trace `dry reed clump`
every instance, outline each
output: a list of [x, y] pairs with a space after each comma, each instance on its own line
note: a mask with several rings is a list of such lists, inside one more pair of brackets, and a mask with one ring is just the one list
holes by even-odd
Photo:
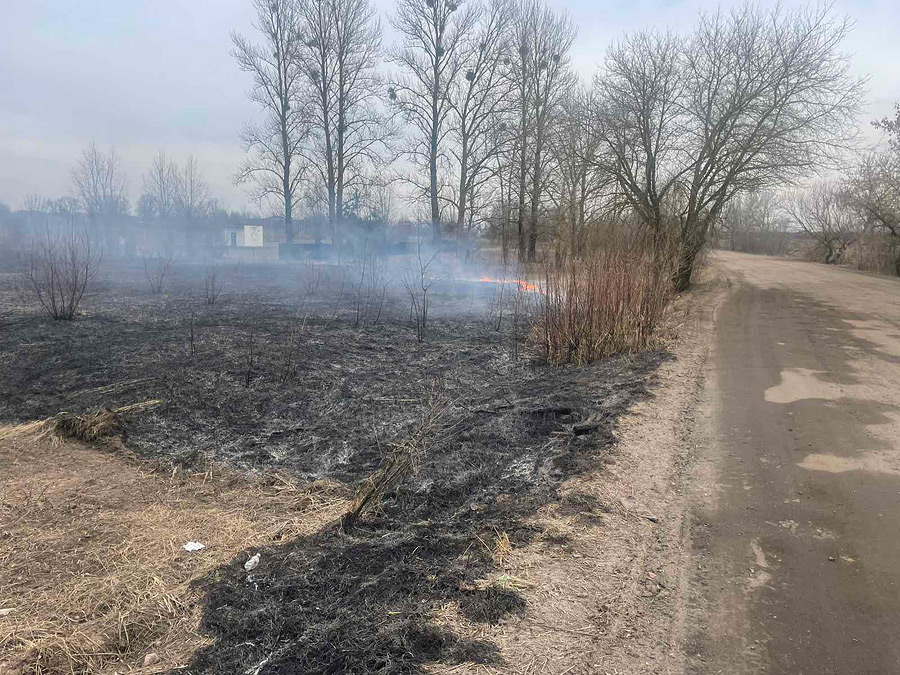
[[389, 450], [378, 469], [363, 481], [357, 489], [349, 509], [343, 518], [344, 524], [351, 525], [366, 511], [377, 506], [381, 499], [392, 491], [405, 479], [416, 474], [422, 462], [437, 434], [451, 432], [441, 427], [450, 407], [450, 401], [443, 397], [432, 398], [424, 415], [407, 436], [398, 442], [390, 444]]
[[125, 414], [146, 410], [161, 404], [160, 400], [156, 399], [114, 409], [105, 409], [92, 413], [80, 415], [64, 411], [45, 419], [18, 425], [0, 426], [0, 441], [20, 437], [32, 437], [36, 439], [50, 438], [55, 441], [72, 440], [88, 443], [107, 442], [116, 440], [125, 441]]
[[[198, 633], [204, 591], [192, 583], [240, 555], [279, 540], [312, 533], [347, 509], [345, 488], [325, 481], [302, 486], [286, 475], [277, 474], [251, 480], [231, 473], [174, 474], [158, 472], [115, 454], [100, 452], [44, 437], [5, 434], [0, 444], [0, 617], [0, 674], [92, 673], [120, 671], [157, 672], [184, 666], [195, 649], [209, 641]], [[200, 541], [207, 547], [192, 554], [181, 549], [186, 541]], [[143, 668], [145, 656], [152, 651], [160, 660]]]
[[585, 364], [618, 353], [636, 353], [654, 345], [655, 332], [672, 296], [670, 266], [648, 245], [617, 246], [611, 245], [593, 250], [580, 259], [570, 260], [560, 268], [546, 267], [542, 284], [542, 294], [534, 317], [530, 341], [532, 345], [548, 362], [558, 364], [568, 363]]

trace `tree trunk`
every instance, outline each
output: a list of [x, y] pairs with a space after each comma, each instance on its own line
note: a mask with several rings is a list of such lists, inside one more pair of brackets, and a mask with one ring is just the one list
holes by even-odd
[[544, 135], [543, 122], [538, 119], [536, 128], [534, 158], [532, 183], [530, 213], [528, 235], [528, 262], [536, 262], [536, 247], [538, 236], [538, 223], [540, 203], [542, 194], [542, 168]]
[[458, 195], [457, 232], [457, 239], [463, 230], [465, 223], [467, 200], [467, 193], [468, 175], [467, 166], [469, 150], [468, 145], [468, 139], [464, 133], [462, 140], [462, 147], [460, 165], [459, 190]]
[[282, 175], [283, 185], [285, 233], [286, 241], [289, 244], [293, 243], [294, 235], [294, 226], [292, 218], [292, 208], [293, 196], [291, 186], [291, 164], [292, 158], [290, 154], [288, 143], [287, 114], [288, 105], [283, 102], [280, 122], [281, 142], [283, 169]]
[[679, 292], [686, 291], [690, 286], [697, 259], [705, 244], [707, 232], [709, 227], [709, 221], [698, 222], [689, 220], [682, 232], [681, 250], [678, 255], [678, 263], [673, 278], [674, 291]]
[[527, 171], [525, 158], [521, 160], [519, 183], [517, 219], [518, 253], [518, 259], [520, 263], [525, 261], [527, 256], [527, 239], [524, 224], [524, 219], [526, 199], [526, 187]]
[[[538, 221], [540, 198], [541, 194], [539, 168], [538, 170], [539, 159], [537, 159], [534, 168], [535, 172], [532, 182], [532, 188], [528, 234], [528, 245], [527, 258], [529, 262], [536, 262], [536, 247], [538, 236]], [[539, 158], [539, 152], [536, 152], [536, 158]]]
[[679, 256], [679, 262], [673, 278], [674, 290], [678, 292], [686, 291], [690, 287], [694, 266], [698, 252], [685, 249]]
[[[433, 241], [438, 243], [441, 239], [441, 232], [440, 213], [438, 193], [438, 142], [440, 133], [439, 124], [439, 104], [440, 88], [439, 83], [440, 75], [438, 58], [436, 55], [433, 65], [433, 72], [432, 109], [429, 163], [430, 181], [430, 201]], [[441, 49], [441, 39], [437, 39], [436, 51]]]
[[286, 160], [283, 180], [284, 200], [285, 239], [288, 244], [293, 243], [294, 237], [294, 226], [292, 218], [292, 196], [290, 188], [290, 165], [289, 160]]

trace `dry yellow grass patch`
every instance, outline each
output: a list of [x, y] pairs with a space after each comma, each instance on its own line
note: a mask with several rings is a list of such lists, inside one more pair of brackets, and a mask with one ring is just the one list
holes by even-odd
[[[248, 558], [258, 546], [312, 532], [347, 510], [348, 494], [339, 484], [317, 483], [301, 486], [284, 474], [249, 478], [232, 473], [164, 473], [127, 457], [67, 442], [53, 443], [50, 439], [8, 434], [0, 443], [0, 673], [91, 673], [121, 671], [157, 672], [185, 664], [194, 650], [206, 640], [198, 634], [202, 591], [190, 583], [242, 553]], [[193, 554], [183, 551], [183, 543], [199, 540], [207, 547]], [[160, 660], [144, 668], [144, 657], [154, 652]]]

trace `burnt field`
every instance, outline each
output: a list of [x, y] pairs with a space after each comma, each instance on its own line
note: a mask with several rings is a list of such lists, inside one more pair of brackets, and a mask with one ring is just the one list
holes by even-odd
[[[568, 543], [542, 530], [539, 510], [560, 500], [557, 488], [568, 478], [601, 470], [614, 442], [617, 418], [644, 396], [664, 352], [612, 358], [589, 367], [550, 367], [533, 358], [527, 344], [529, 304], [536, 298], [516, 285], [443, 278], [428, 288], [428, 323], [417, 328], [417, 300], [402, 283], [369, 282], [338, 266], [221, 264], [215, 267], [177, 262], [168, 272], [161, 293], [153, 293], [141, 264], [106, 263], [77, 320], [56, 323], [38, 312], [12, 270], [0, 276], [0, 303], [11, 312], [0, 332], [0, 423], [27, 422], [65, 410], [78, 413], [160, 399], [159, 405], [128, 417], [126, 446], [140, 460], [191, 471], [222, 464], [258, 474], [282, 470], [302, 484], [325, 483], [349, 496], [407, 439], [419, 433], [421, 450], [415, 471], [353, 524], [332, 520], [308, 535], [272, 539], [252, 573], [243, 570], [249, 551], [193, 582], [205, 598], [201, 631], [213, 641], [196, 652], [184, 672], [329, 673], [418, 672], [429, 663], [502, 663], [503, 655], [491, 642], [477, 637], [479, 627], [527, 613], [527, 603], [514, 584], [495, 580], [504, 547], [562, 547]], [[577, 513], [605, 507], [580, 501], [558, 505]]]

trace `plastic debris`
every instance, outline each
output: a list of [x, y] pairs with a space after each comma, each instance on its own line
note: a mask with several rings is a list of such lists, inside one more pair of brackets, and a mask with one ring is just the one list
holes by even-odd
[[259, 565], [260, 561], [260, 554], [258, 553], [248, 559], [244, 565], [245, 571], [249, 572], [255, 569]]
[[195, 552], [203, 549], [206, 547], [203, 543], [192, 541], [190, 541], [185, 543], [182, 547], [182, 549], [188, 552]]

